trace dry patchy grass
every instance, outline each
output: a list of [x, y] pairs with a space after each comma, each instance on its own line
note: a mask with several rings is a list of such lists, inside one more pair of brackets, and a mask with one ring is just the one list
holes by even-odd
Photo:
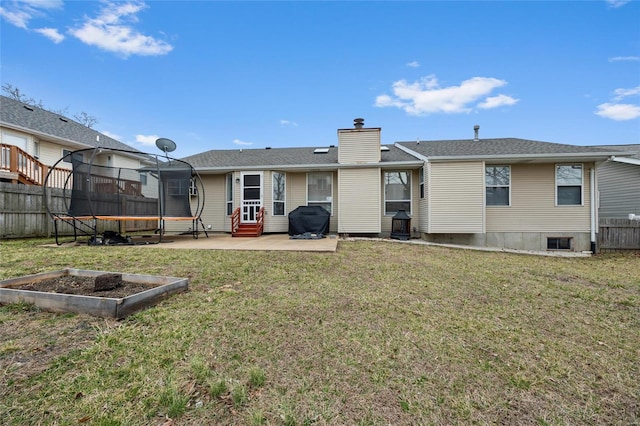
[[329, 424], [633, 424], [639, 422], [640, 257], [612, 255], [583, 259], [551, 258], [460, 250], [382, 242], [340, 242], [337, 254], [169, 250], [129, 247], [41, 248], [31, 241], [0, 243], [0, 279], [67, 267], [190, 277], [190, 290], [119, 322], [80, 315], [51, 314], [17, 305], [0, 308], [0, 418], [11, 424], [175, 424], [274, 424], [278, 425]]

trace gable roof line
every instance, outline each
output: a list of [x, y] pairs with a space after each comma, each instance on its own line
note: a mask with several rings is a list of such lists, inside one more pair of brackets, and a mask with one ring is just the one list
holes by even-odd
[[417, 158], [425, 163], [429, 162], [429, 158], [425, 156], [412, 150], [407, 147], [404, 146], [397, 142], [393, 144], [395, 146], [404, 152]]

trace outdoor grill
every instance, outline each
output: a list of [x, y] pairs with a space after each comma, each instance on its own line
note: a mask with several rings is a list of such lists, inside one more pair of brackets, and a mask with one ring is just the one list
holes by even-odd
[[400, 210], [392, 217], [392, 224], [391, 233], [390, 237], [394, 239], [404, 240], [408, 240], [412, 234], [410, 233], [411, 227], [411, 218], [404, 210]]

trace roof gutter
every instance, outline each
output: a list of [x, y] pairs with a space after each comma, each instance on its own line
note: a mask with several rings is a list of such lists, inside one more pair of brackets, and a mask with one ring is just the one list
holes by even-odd
[[31, 134], [38, 136], [47, 138], [58, 142], [62, 142], [73, 147], [84, 148], [95, 148], [94, 146], [67, 139], [65, 139], [49, 134], [37, 131], [37, 130], [27, 128], [13, 124], [4, 122], [0, 122], [2, 126], [16, 130], [26, 133]]
[[623, 153], [617, 152], [613, 153], [609, 152], [596, 153], [592, 152], [578, 152], [574, 153], [560, 153], [538, 154], [515, 154], [493, 155], [452, 156], [434, 156], [428, 157], [429, 161], [449, 161], [454, 160], [463, 161], [486, 160], [505, 160], [509, 159], [514, 160], [534, 160], [538, 159], [543, 160], [551, 160], [560, 158], [564, 159], [579, 158], [587, 158], [595, 160], [605, 160], [614, 155], [619, 155]]
[[628, 164], [636, 165], [640, 165], [640, 159], [621, 157], [612, 156], [611, 155], [610, 160], [611, 161]]
[[203, 167], [193, 166], [195, 170], [201, 173], [223, 173], [235, 171], [255, 171], [270, 170], [297, 171], [320, 170], [355, 169], [377, 168], [420, 167], [424, 164], [420, 161], [399, 161], [397, 162], [358, 163], [346, 164], [331, 163], [319, 164], [306, 164], [284, 165], [263, 165], [241, 166], [207, 167]]

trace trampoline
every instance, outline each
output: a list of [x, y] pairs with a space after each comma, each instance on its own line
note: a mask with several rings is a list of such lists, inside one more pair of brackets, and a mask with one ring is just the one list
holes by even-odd
[[[62, 162], [72, 163], [72, 170], [60, 190], [61, 196], [51, 196], [48, 182], [51, 172], [45, 177], [44, 196], [46, 211], [53, 220], [56, 243], [60, 245], [59, 239], [62, 223], [67, 224], [73, 232], [74, 242], [80, 234], [90, 237], [90, 242], [98, 241], [99, 227], [106, 228], [105, 223], [117, 223], [118, 233], [123, 233], [123, 226], [134, 221], [134, 229], [145, 230], [153, 229], [158, 236], [157, 242], [161, 242], [168, 221], [181, 221], [192, 222], [188, 232], [198, 239], [200, 226], [204, 234], [209, 237], [201, 219], [204, 203], [204, 188], [200, 177], [188, 162], [164, 156], [109, 148], [88, 148], [67, 153], [49, 169], [54, 170]], [[141, 163], [147, 166], [138, 167]]]

